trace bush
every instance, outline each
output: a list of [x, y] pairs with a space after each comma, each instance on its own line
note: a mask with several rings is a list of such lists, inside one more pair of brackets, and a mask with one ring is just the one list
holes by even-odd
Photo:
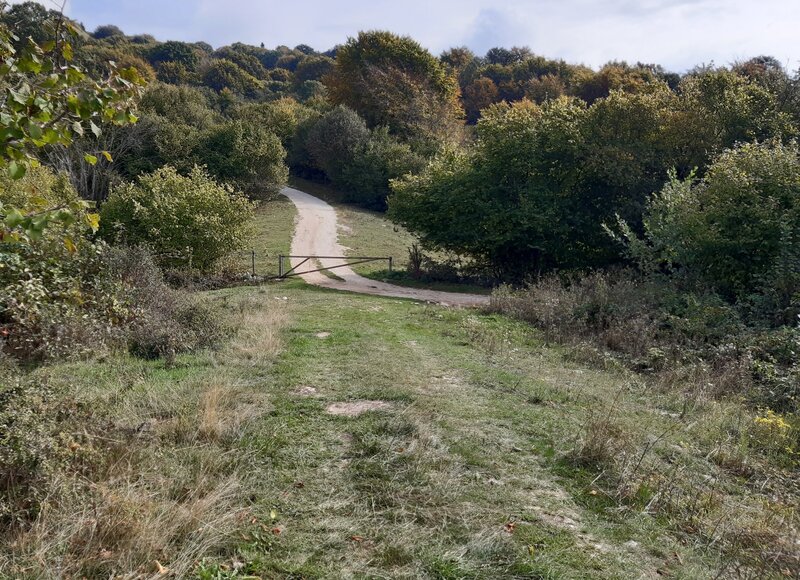
[[770, 408], [779, 413], [796, 413], [800, 407], [800, 368], [795, 354], [800, 346], [800, 327], [791, 327], [775, 330], [756, 330], [744, 324], [738, 310], [713, 293], [697, 294], [684, 292], [662, 279], [641, 277], [627, 271], [570, 277], [547, 276], [521, 291], [502, 286], [491, 297], [490, 309], [525, 321], [541, 329], [547, 339], [579, 346], [585, 354], [599, 348], [605, 362], [608, 354], [635, 370], [659, 375], [658, 383], [668, 384], [676, 377], [695, 376], [698, 388], [716, 395], [746, 396], [753, 406]]
[[0, 496], [0, 527], [9, 527], [32, 518], [36, 515], [45, 496], [47, 476], [52, 473], [61, 454], [59, 448], [67, 449], [66, 442], [59, 435], [58, 421], [60, 417], [59, 408], [64, 402], [54, 389], [24, 377], [6, 361], [0, 360], [0, 487], [4, 491]]
[[[712, 288], [730, 301], [748, 300], [761, 306], [761, 314], [771, 316], [780, 324], [793, 324], [800, 307], [800, 154], [797, 144], [783, 145], [777, 141], [759, 144], [745, 144], [725, 152], [712, 163], [707, 174], [700, 181], [672, 179], [661, 192], [650, 200], [644, 221], [645, 239], [641, 241], [624, 225], [629, 251], [645, 268], [667, 267], [690, 288]], [[771, 307], [773, 312], [763, 312]]]
[[[92, 350], [101, 350], [114, 339], [117, 323], [126, 319], [129, 314], [123, 302], [118, 300], [119, 290], [113, 281], [102, 274], [102, 255], [106, 248], [102, 243], [96, 244], [87, 239], [88, 228], [77, 222], [68, 226], [51, 225], [40, 238], [24, 244], [7, 240], [0, 243], [0, 349], [6, 354], [25, 361], [41, 361], [63, 356], [81, 356]], [[0, 178], [0, 202], [35, 211], [35, 204], [46, 207], [69, 205], [77, 200], [77, 194], [65, 177], [55, 175], [44, 167], [29, 171], [23, 179], [16, 181]]]
[[127, 184], [113, 190], [101, 213], [101, 236], [107, 239], [123, 240], [130, 245], [148, 245], [162, 265], [207, 270], [221, 257], [243, 247], [247, 239], [248, 225], [255, 206], [242, 195], [216, 182], [203, 169], [195, 167], [188, 176], [181, 176], [174, 168], [166, 167], [139, 178], [137, 184]]
[[305, 145], [315, 166], [324, 171], [328, 178], [336, 184], [340, 181], [345, 166], [354, 156], [358, 148], [363, 146], [369, 137], [369, 131], [364, 120], [360, 118], [356, 112], [344, 106], [339, 106], [321, 117], [310, 129], [305, 141]]
[[275, 194], [285, 185], [288, 175], [288, 170], [284, 162], [286, 154], [280, 140], [273, 132], [253, 123], [246, 123], [237, 120], [218, 125], [202, 133], [194, 149], [196, 158], [207, 167], [208, 171], [220, 180], [231, 184], [245, 192], [253, 198], [263, 198]]
[[176, 354], [216, 346], [230, 331], [227, 325], [207, 303], [186, 292], [169, 287], [165, 282], [161, 271], [147, 250], [142, 247], [112, 247], [104, 255], [105, 270], [110, 277], [126, 288], [127, 300], [131, 305], [134, 315], [126, 326], [123, 337], [130, 353], [146, 359], [165, 358], [170, 361]]

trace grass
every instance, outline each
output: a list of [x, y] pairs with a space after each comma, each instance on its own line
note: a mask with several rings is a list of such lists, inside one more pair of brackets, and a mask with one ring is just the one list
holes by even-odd
[[[79, 401], [108, 408], [112, 418], [106, 437], [120, 439], [125, 445], [98, 448], [109, 454], [104, 471], [92, 473], [92, 500], [56, 502], [28, 532], [3, 545], [0, 571], [12, 576], [55, 577], [62, 575], [102, 577], [125, 572], [156, 573], [160, 564], [180, 577], [217, 578], [251, 577], [272, 578], [494, 578], [783, 577], [796, 574], [797, 481], [737, 443], [751, 418], [737, 402], [697, 398], [687, 402], [681, 393], [654, 391], [638, 376], [613, 367], [604, 370], [577, 362], [570, 350], [547, 345], [533, 328], [502, 316], [313, 288], [295, 280], [274, 287], [228, 289], [209, 293], [210, 298], [239, 321], [240, 333], [221, 351], [180, 357], [174, 367], [125, 357], [40, 370], [52, 380], [73, 384]], [[380, 400], [391, 406], [355, 417], [329, 415], [328, 404]], [[714, 457], [722, 450], [742, 453], [755, 476], [724, 467]]]
[[253, 454], [240, 444], [254, 424], [269, 412], [269, 396], [265, 387], [266, 371], [279, 350], [278, 332], [287, 321], [284, 308], [266, 292], [254, 290], [237, 303], [217, 299], [221, 314], [232, 318], [241, 330], [235, 339], [219, 351], [177, 356], [173, 362], [147, 361], [120, 354], [103, 360], [60, 364], [34, 370], [28, 379], [53, 388], [63, 388], [73, 409], [81, 409], [87, 420], [74, 431], [56, 436], [73, 455], [48, 483], [47, 497], [36, 519], [28, 526], [6, 531], [0, 552], [0, 577], [60, 578], [65, 577], [109, 578], [123, 571], [137, 577], [159, 576], [159, 570], [168, 570], [173, 577], [189, 577], [201, 558], [235, 551], [239, 533], [248, 516], [251, 495], [255, 490], [250, 462]]
[[[404, 228], [393, 223], [387, 219], [384, 213], [368, 210], [344, 203], [342, 194], [331, 187], [293, 176], [290, 180], [291, 186], [320, 198], [335, 207], [339, 221], [339, 241], [346, 249], [346, 254], [353, 256], [393, 257], [393, 272], [389, 273], [386, 261], [377, 261], [354, 265], [353, 270], [366, 277], [403, 286], [453, 292], [464, 292], [484, 294], [490, 293], [490, 289], [476, 285], [441, 282], [425, 282], [411, 278], [406, 271], [409, 259], [408, 252], [411, 245], [418, 242], [418, 238]], [[432, 257], [439, 259], [446, 258], [443, 254], [431, 253]]]
[[272, 199], [262, 202], [257, 209], [253, 223], [253, 236], [250, 248], [232, 255], [226, 267], [237, 272], [251, 272], [252, 266], [252, 251], [255, 251], [255, 260], [256, 274], [260, 276], [274, 276], [278, 274], [278, 255], [290, 255], [291, 238], [297, 213], [294, 204], [283, 196], [279, 195]]

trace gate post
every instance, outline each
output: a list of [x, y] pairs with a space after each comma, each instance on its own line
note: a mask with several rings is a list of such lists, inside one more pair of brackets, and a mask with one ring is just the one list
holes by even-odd
[[389, 273], [392, 273], [393, 269], [393, 257], [390, 256], [388, 259], [388, 267]]
[[282, 278], [283, 276], [283, 256], [281, 253], [279, 256], [279, 277]]

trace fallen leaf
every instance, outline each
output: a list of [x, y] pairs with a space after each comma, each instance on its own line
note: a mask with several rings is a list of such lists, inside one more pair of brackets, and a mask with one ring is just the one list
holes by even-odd
[[157, 569], [157, 573], [160, 575], [165, 575], [169, 573], [169, 568], [163, 566], [160, 562], [156, 560], [155, 563]]
[[509, 533], [513, 533], [515, 530], [516, 526], [516, 522], [507, 522], [504, 527], [505, 531]]
[[366, 539], [363, 537], [358, 535], [354, 535], [349, 538], [353, 541], [358, 542], [362, 542]]
[[300, 489], [300, 488], [304, 488], [305, 484], [302, 482], [296, 482], [294, 485], [294, 487]]
[[274, 509], [270, 511], [270, 516], [271, 520], [273, 520], [277, 519], [277, 513]]
[[275, 527], [271, 530], [274, 535], [280, 535], [282, 531], [280, 528], [276, 527]]

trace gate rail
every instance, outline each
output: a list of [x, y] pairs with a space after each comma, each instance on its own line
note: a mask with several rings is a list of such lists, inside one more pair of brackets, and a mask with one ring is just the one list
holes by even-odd
[[[393, 263], [393, 257], [351, 256], [313, 256], [291, 255], [285, 255], [279, 254], [279, 270], [278, 279], [283, 279], [294, 276], [345, 267], [375, 261], [388, 261], [388, 271], [392, 273]], [[356, 260], [334, 266], [322, 267], [316, 269], [300, 272], [295, 271], [307, 262], [315, 259], [327, 259], [350, 260]], [[302, 259], [302, 261], [288, 270], [284, 272], [284, 259]]]

